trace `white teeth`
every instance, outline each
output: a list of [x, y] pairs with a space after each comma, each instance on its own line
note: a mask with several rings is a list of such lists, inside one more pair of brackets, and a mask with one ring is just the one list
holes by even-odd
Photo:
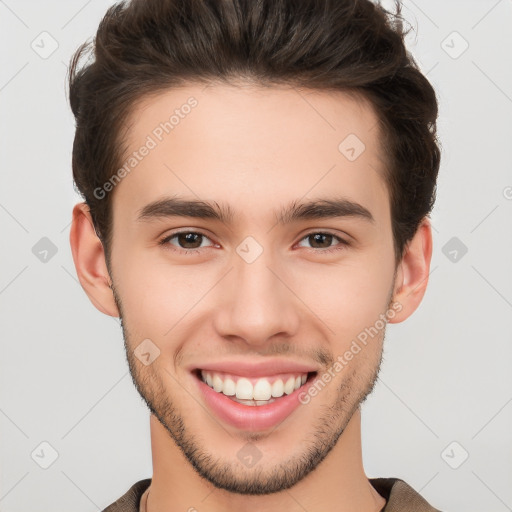
[[284, 385], [282, 380], [278, 379], [273, 383], [272, 388], [272, 397], [281, 397], [284, 393]]
[[253, 388], [252, 384], [248, 379], [244, 378], [240, 378], [237, 382], [236, 387], [236, 397], [239, 399], [253, 399]]
[[236, 383], [230, 378], [226, 378], [224, 381], [222, 392], [227, 396], [232, 396], [236, 394]]
[[269, 382], [265, 379], [259, 379], [254, 386], [253, 395], [253, 400], [269, 400], [272, 395], [272, 388]]
[[284, 385], [284, 391], [286, 394], [290, 394], [294, 391], [295, 383], [295, 379], [294, 377], [290, 377], [286, 382]]
[[271, 403], [275, 401], [275, 399], [267, 400], [262, 400], [258, 401], [254, 400], [241, 400], [234, 398], [231, 399], [243, 405], [253, 406], [257, 406], [266, 405]]
[[241, 377], [236, 381], [232, 378], [227, 376], [223, 378], [216, 372], [201, 371], [202, 380], [216, 391], [231, 397], [240, 403], [245, 403], [245, 401], [251, 401], [245, 405], [261, 405], [271, 403], [274, 398], [278, 398], [292, 393], [306, 382], [307, 378], [307, 374], [291, 376], [284, 383], [282, 379], [277, 379], [271, 385], [267, 378], [259, 378], [254, 385], [249, 379]]
[[223, 389], [223, 382], [219, 375], [218, 374], [214, 374], [213, 377], [213, 389], [217, 392], [221, 392]]

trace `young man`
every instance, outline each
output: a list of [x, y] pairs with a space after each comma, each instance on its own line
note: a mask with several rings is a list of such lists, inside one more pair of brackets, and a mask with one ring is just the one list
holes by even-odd
[[405, 321], [420, 304], [427, 285], [432, 248], [429, 214], [433, 205], [440, 155], [436, 137], [437, 101], [432, 87], [406, 52], [398, 5], [395, 18], [369, 0], [136, 0], [110, 7], [99, 27], [94, 43], [94, 59], [80, 69], [79, 62], [90, 46], [83, 45], [73, 57], [70, 76], [70, 101], [77, 123], [73, 154], [74, 181], [86, 201], [74, 207], [70, 241], [78, 277], [89, 298], [101, 312], [121, 319], [128, 363], [135, 386], [150, 410], [153, 476], [135, 484], [106, 511], [305, 511], [435, 511], [411, 486], [396, 478], [367, 479], [362, 465], [360, 405], [372, 390], [379, 372], [386, 323]]

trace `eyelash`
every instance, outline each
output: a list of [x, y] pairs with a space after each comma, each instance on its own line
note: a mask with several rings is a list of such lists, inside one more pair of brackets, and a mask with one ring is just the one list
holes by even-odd
[[[167, 236], [159, 241], [159, 245], [166, 246], [167, 249], [182, 254], [196, 254], [201, 253], [204, 248], [190, 249], [176, 248], [170, 244], [168, 242], [180, 234], [197, 234], [210, 240], [208, 236], [200, 232], [184, 230], [186, 231], [179, 231]], [[339, 242], [339, 243], [331, 248], [326, 249], [306, 248], [315, 253], [333, 253], [344, 249], [351, 244], [335, 234], [325, 231], [314, 231], [307, 234], [298, 241], [301, 242], [313, 235], [318, 234], [327, 235], [331, 236]]]

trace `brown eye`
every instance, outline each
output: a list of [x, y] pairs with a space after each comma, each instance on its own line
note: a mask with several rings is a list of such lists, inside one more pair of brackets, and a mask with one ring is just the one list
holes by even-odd
[[333, 235], [322, 233], [315, 233], [307, 237], [311, 244], [315, 248], [329, 248], [333, 240]]
[[178, 233], [176, 237], [180, 247], [188, 249], [193, 248], [197, 248], [201, 246], [203, 235], [196, 233]]
[[[319, 249], [314, 252], [329, 252], [339, 250], [350, 244], [338, 236], [330, 233], [318, 232], [307, 234], [301, 241], [307, 240], [310, 245], [310, 249]], [[333, 244], [336, 240], [338, 243]]]
[[[170, 248], [179, 252], [181, 248], [183, 251], [192, 250], [189, 252], [200, 252], [193, 249], [198, 250], [208, 246], [202, 244], [206, 240], [211, 242], [207, 236], [199, 232], [185, 231], [180, 231], [172, 234], [163, 239], [159, 244], [166, 246], [171, 246]], [[172, 242], [173, 239], [177, 242]], [[210, 245], [214, 245], [212, 242]]]

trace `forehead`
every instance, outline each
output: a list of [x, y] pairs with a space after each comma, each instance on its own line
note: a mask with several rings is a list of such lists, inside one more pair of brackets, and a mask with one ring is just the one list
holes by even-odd
[[358, 96], [342, 92], [321, 91], [288, 87], [267, 87], [244, 84], [234, 85], [189, 85], [147, 96], [134, 107], [127, 124], [128, 128], [124, 142], [126, 151], [122, 165], [128, 163], [126, 176], [113, 192], [134, 208], [138, 208], [160, 196], [173, 194], [232, 203], [234, 211], [249, 210], [247, 206], [300, 199], [307, 195], [311, 198], [332, 192], [377, 208], [386, 208], [387, 198], [377, 116], [370, 104]]

